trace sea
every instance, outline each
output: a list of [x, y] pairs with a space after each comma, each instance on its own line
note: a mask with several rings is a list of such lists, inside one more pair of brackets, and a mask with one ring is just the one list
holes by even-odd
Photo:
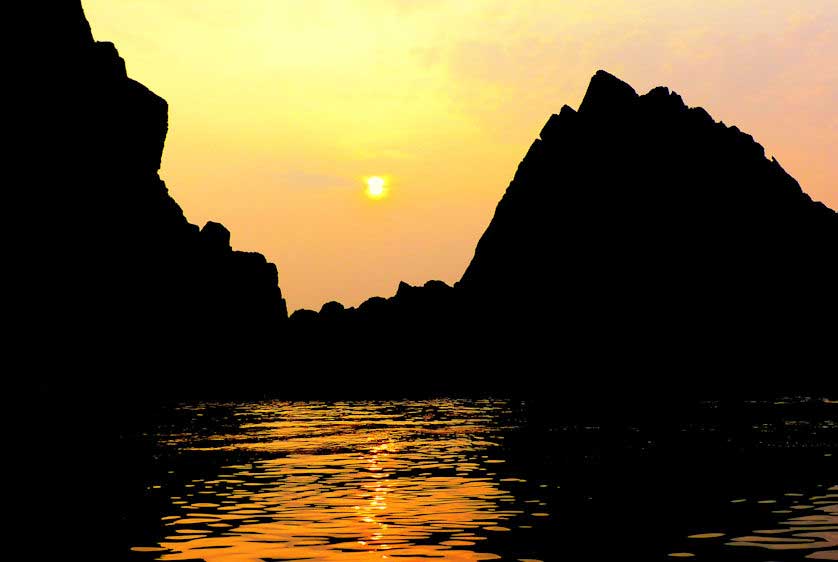
[[705, 401], [680, 414], [609, 417], [564, 415], [548, 402], [503, 398], [439, 398], [423, 400], [187, 402], [161, 406], [143, 427], [122, 436], [132, 453], [133, 493], [118, 505], [125, 559], [139, 561], [265, 562], [299, 560], [331, 562], [432, 561], [674, 560], [689, 559], [720, 562], [838, 560], [838, 404], [822, 396], [793, 396], [769, 400]]

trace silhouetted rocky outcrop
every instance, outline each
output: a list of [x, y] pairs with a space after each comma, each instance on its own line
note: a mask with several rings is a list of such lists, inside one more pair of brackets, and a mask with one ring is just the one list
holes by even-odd
[[[639, 289], [657, 294], [659, 284], [678, 293], [689, 286], [700, 289], [696, 298], [718, 297], [717, 291], [747, 290], [744, 299], [776, 304], [818, 297], [812, 304], [826, 304], [826, 288], [834, 286], [838, 218], [833, 210], [811, 200], [775, 160], [766, 160], [763, 148], [736, 128], [717, 123], [701, 108], [688, 108], [678, 95], [660, 87], [641, 97], [619, 79], [601, 71], [596, 74], [577, 113], [567, 106], [551, 117], [520, 166], [459, 285], [480, 292], [515, 289], [543, 282], [552, 287], [584, 288], [594, 284], [630, 297]], [[810, 286], [809, 295], [795, 294], [794, 287]]]
[[739, 129], [715, 122], [704, 109], [686, 107], [680, 96], [661, 86], [640, 97], [630, 86], [602, 70], [595, 75], [577, 113], [567, 106], [551, 117], [519, 167], [458, 287], [482, 300], [501, 294], [523, 295], [524, 317], [534, 308], [550, 315], [567, 333], [568, 341], [594, 354], [610, 352], [659, 370], [699, 366], [716, 371], [707, 378], [736, 365], [739, 380], [770, 380], [772, 373], [758, 372], [767, 366], [809, 370], [800, 376], [821, 376], [808, 360], [829, 358], [836, 341], [835, 323], [823, 322], [835, 313], [838, 278], [838, 214], [810, 198], [775, 159], [767, 160], [762, 147]]
[[[232, 251], [229, 232], [219, 224], [191, 225], [158, 176], [167, 125], [167, 102], [130, 78], [113, 44], [95, 42], [78, 0], [47, 4], [43, 14], [44, 55], [29, 68], [37, 111], [25, 112], [29, 133], [13, 139], [25, 160], [10, 163], [24, 172], [25, 182], [8, 187], [12, 200], [5, 208], [12, 230], [7, 295], [7, 379], [44, 384], [48, 392], [36, 395], [7, 393], [13, 406], [12, 455], [19, 472], [10, 479], [26, 498], [15, 517], [25, 528], [10, 534], [31, 559], [60, 559], [95, 527], [95, 542], [85, 546], [86, 559], [122, 559], [127, 542], [119, 535], [124, 497], [154, 496], [148, 475], [126, 479], [138, 454], [124, 435], [145, 405], [138, 397], [209, 393], [227, 398], [264, 392], [286, 395], [373, 397], [441, 393], [522, 392], [543, 400], [545, 416], [596, 410], [653, 417], [680, 404], [679, 396], [747, 390], [747, 394], [814, 388], [836, 391], [838, 217], [814, 201], [746, 133], [714, 122], [704, 110], [686, 107], [678, 96], [660, 87], [643, 96], [604, 71], [596, 74], [578, 112], [566, 107], [551, 117], [522, 162], [461, 281], [454, 288], [433, 280], [418, 288], [401, 283], [392, 298], [372, 298], [355, 309], [329, 302], [319, 311], [297, 311], [288, 321], [274, 266], [259, 254]], [[72, 515], [43, 531], [45, 504]]]
[[78, 0], [32, 4], [37, 15], [23, 19], [29, 38], [14, 64], [25, 67], [24, 80], [9, 83], [26, 98], [23, 107], [10, 103], [7, 114], [24, 122], [21, 135], [8, 135], [14, 147], [7, 169], [19, 172], [19, 182], [9, 182], [3, 220], [10, 225], [6, 264], [5, 348], [6, 413], [16, 428], [9, 451], [21, 462], [13, 477], [21, 490], [33, 490], [33, 501], [19, 504], [20, 520], [44, 522], [41, 505], [63, 506], [69, 516], [45, 535], [21, 524], [14, 531], [24, 557], [46, 560], [67, 558], [66, 546], [79, 539], [96, 519], [100, 540], [85, 549], [84, 560], [125, 560], [126, 499], [144, 496], [144, 485], [130, 477], [143, 448], [125, 437], [157, 400], [183, 396], [251, 394], [283, 375], [276, 356], [283, 349], [282, 332], [288, 318], [277, 282], [277, 269], [260, 255], [231, 250], [229, 233], [221, 224], [209, 223], [202, 229], [190, 224], [158, 175], [168, 125], [167, 102], [127, 76], [125, 64], [112, 44], [95, 42]]
[[[381, 334], [381, 349], [393, 367], [410, 366], [418, 349], [425, 380], [436, 373], [453, 387], [538, 391], [549, 381], [569, 393], [579, 385], [613, 395], [628, 390], [645, 393], [694, 393], [752, 386], [751, 391], [836, 386], [827, 373], [835, 367], [838, 216], [822, 204], [813, 201], [774, 159], [766, 159], [763, 148], [739, 129], [715, 122], [705, 110], [686, 106], [680, 96], [661, 86], [640, 97], [629, 85], [602, 70], [595, 75], [577, 112], [567, 106], [551, 116], [519, 167], [460, 282], [443, 295], [404, 285], [388, 301], [372, 301], [331, 319], [307, 317], [308, 330], [342, 321], [348, 334], [358, 330]], [[459, 342], [439, 350], [438, 340]]]
[[273, 355], [288, 314], [278, 286], [277, 269], [260, 254], [233, 251], [229, 233], [221, 224], [210, 222], [201, 229], [189, 223], [158, 175], [168, 124], [167, 102], [127, 76], [125, 63], [112, 43], [95, 42], [78, 0], [63, 2], [45, 11], [49, 58], [41, 70], [48, 84], [42, 110], [46, 116], [39, 146], [31, 151], [40, 162], [27, 189], [30, 205], [22, 208], [20, 239], [27, 243], [26, 291], [28, 303], [21, 320], [34, 347], [47, 352], [33, 353], [33, 362], [42, 362], [45, 371], [73, 364], [90, 372], [111, 371], [107, 376], [155, 393], [150, 378], [166, 380], [166, 386], [189, 378], [209, 383], [209, 372], [223, 364], [262, 363]]
[[[795, 180], [747, 134], [714, 121], [704, 109], [687, 107], [678, 95], [659, 87], [640, 97], [628, 84], [600, 70], [595, 76], [577, 112], [566, 105], [548, 121], [517, 170], [462, 279], [453, 288], [436, 281], [417, 288], [402, 283], [393, 297], [370, 299], [355, 309], [330, 302], [319, 311], [297, 311], [288, 322], [275, 267], [258, 254], [233, 251], [228, 230], [218, 223], [190, 224], [158, 175], [167, 128], [167, 102], [127, 76], [125, 64], [112, 44], [95, 42], [78, 1], [70, 1], [45, 13], [49, 54], [38, 69], [39, 111], [34, 140], [22, 142], [31, 175], [14, 220], [16, 235], [13, 319], [29, 366], [72, 385], [86, 379], [58, 373], [70, 364], [146, 391], [160, 382], [227, 393], [244, 389], [337, 391], [420, 391], [540, 389], [558, 381], [570, 396], [574, 385], [656, 391], [688, 381], [689, 388], [735, 383], [773, 387], [773, 372], [794, 373], [794, 384], [823, 381], [835, 357], [837, 213], [807, 197]], [[233, 368], [249, 373], [247, 381], [214, 377]], [[290, 380], [277, 376], [283, 369], [305, 374]]]

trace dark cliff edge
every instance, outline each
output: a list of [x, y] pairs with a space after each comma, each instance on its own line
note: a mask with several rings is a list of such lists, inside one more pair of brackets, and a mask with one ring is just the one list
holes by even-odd
[[[518, 394], [537, 399], [545, 416], [623, 414], [667, 420], [686, 398], [810, 390], [835, 394], [838, 220], [834, 211], [810, 200], [795, 181], [746, 134], [714, 122], [704, 110], [686, 107], [678, 96], [659, 87], [643, 97], [612, 76], [598, 72], [578, 112], [566, 107], [549, 121], [522, 162], [461, 281], [454, 288], [435, 281], [416, 288], [402, 283], [393, 298], [373, 298], [356, 309], [329, 302], [320, 312], [300, 311], [288, 318], [275, 267], [259, 254], [232, 251], [229, 232], [218, 223], [190, 224], [158, 175], [168, 123], [166, 102], [130, 77], [113, 44], [95, 42], [78, 0], [48, 3], [36, 19], [44, 41], [24, 51], [34, 112], [11, 109], [13, 122], [22, 115], [27, 131], [14, 139], [23, 160], [10, 163], [24, 177], [8, 190], [7, 220], [12, 225], [6, 315], [9, 328], [6, 380], [24, 385], [21, 394], [7, 387], [13, 487], [24, 500], [14, 507], [13, 549], [22, 545], [28, 558], [64, 560], [70, 548], [87, 560], [124, 560], [132, 504], [147, 501], [152, 485], [143, 467], [155, 461], [148, 420], [157, 399], [174, 396], [391, 397], [437, 394]], [[206, 431], [199, 421], [190, 431]]]
[[[9, 166], [20, 171], [20, 182], [6, 192], [12, 199], [4, 218], [12, 224], [7, 320], [6, 413], [14, 429], [9, 454], [21, 499], [13, 532], [26, 557], [41, 560], [66, 560], [70, 545], [79, 545], [76, 556], [86, 560], [125, 560], [127, 514], [149, 494], [142, 463], [154, 462], [143, 436], [153, 426], [148, 421], [157, 401], [206, 394], [231, 398], [285, 376], [277, 359], [288, 318], [275, 267], [259, 254], [232, 250], [229, 231], [214, 221], [200, 227], [189, 223], [158, 174], [168, 127], [168, 103], [126, 74], [125, 64], [112, 43], [95, 42], [79, 0], [64, 0], [37, 7], [28, 31], [37, 38], [21, 50], [27, 73], [19, 84], [27, 97], [24, 109], [12, 108], [12, 119], [21, 114], [25, 126], [13, 144], [22, 158]], [[54, 526], [44, 518], [43, 505], [60, 506], [68, 516]], [[93, 531], [97, 538], [92, 544], [78, 542]]]
[[661, 86], [643, 95], [603, 70], [594, 76], [578, 111], [567, 106], [551, 117], [521, 163], [460, 282], [453, 288], [434, 283], [424, 288], [401, 285], [392, 299], [372, 298], [357, 309], [344, 309], [335, 303], [320, 312], [298, 311], [290, 318], [296, 337], [327, 349], [349, 361], [361, 353], [369, 374], [344, 385], [516, 393], [564, 398], [569, 401], [650, 397], [823, 390], [836, 391], [838, 214], [807, 196], [795, 180], [746, 133], [715, 121], [703, 108], [689, 108], [678, 95]]
[[125, 64], [112, 44], [95, 42], [79, 2], [65, 2], [45, 12], [48, 53], [38, 73], [43, 117], [37, 121], [36, 144], [24, 146], [33, 157], [23, 206], [16, 221], [20, 279], [12, 316], [25, 360], [22, 373], [46, 388], [124, 397], [184, 395], [386, 395], [460, 392], [544, 394], [587, 397], [715, 392], [742, 389], [834, 388], [837, 213], [814, 201], [747, 133], [714, 121], [702, 108], [691, 108], [665, 87], [639, 96], [630, 86], [602, 70], [595, 75], [578, 111], [566, 106], [550, 118], [521, 163], [461, 280], [453, 288], [436, 281], [417, 288], [402, 283], [393, 298], [374, 297], [356, 309], [329, 302], [320, 312], [300, 311], [288, 318], [275, 267], [259, 254], [232, 251], [229, 232], [220, 224], [190, 225], [158, 175], [168, 125], [167, 102], [127, 76]]
[[168, 126], [168, 106], [165, 100], [128, 76], [125, 63], [112, 43], [95, 41], [79, 0], [58, 3], [45, 12], [49, 58], [41, 62], [42, 96], [37, 145], [30, 147], [37, 163], [26, 186], [28, 205], [22, 209], [18, 235], [25, 247], [20, 327], [28, 346], [25, 367], [44, 388], [111, 393], [163, 395], [175, 388], [228, 383], [215, 381], [215, 373], [230, 365], [262, 365], [274, 360], [277, 341], [287, 321], [287, 310], [278, 285], [277, 267], [260, 254], [232, 250], [229, 233], [220, 223], [208, 222], [203, 228], [190, 224], [158, 175]]

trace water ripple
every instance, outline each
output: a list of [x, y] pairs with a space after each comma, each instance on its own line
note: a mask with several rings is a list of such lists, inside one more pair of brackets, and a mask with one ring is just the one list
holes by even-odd
[[[314, 560], [326, 562], [411, 561], [434, 559], [465, 562], [505, 558], [533, 562], [544, 559], [543, 545], [560, 525], [563, 505], [557, 505], [558, 475], [547, 469], [537, 481], [520, 472], [504, 441], [520, 427], [509, 401], [430, 400], [399, 402], [292, 403], [274, 402], [223, 405], [223, 417], [211, 412], [212, 405], [183, 405], [179, 411], [187, 422], [157, 436], [162, 447], [184, 455], [236, 458], [219, 470], [191, 471], [187, 481], [181, 473], [149, 486], [167, 506], [159, 519], [165, 534], [154, 544], [138, 544], [130, 550], [143, 559], [219, 562], [251, 562], [289, 560]], [[724, 500], [733, 509], [763, 510], [777, 525], [743, 534], [727, 529], [698, 529], [683, 535], [683, 549], [673, 549], [669, 558], [732, 559], [741, 552], [799, 553], [813, 559], [836, 559], [838, 539], [838, 486], [814, 494], [790, 492], [782, 497], [734, 498]], [[569, 443], [591, 443], [591, 452], [580, 457], [596, 459], [601, 429], [598, 425], [549, 427], [548, 438]], [[548, 456], [561, 447], [558, 442], [527, 449]], [[629, 432], [640, 440], [639, 455], [655, 445], [639, 432]], [[705, 436], [713, 426], [689, 427], [691, 434]], [[527, 546], [535, 532], [542, 538], [541, 550]], [[608, 517], [603, 515], [603, 541], [609, 539]], [[584, 510], [589, 498], [582, 496], [574, 504]], [[572, 534], [561, 540], [574, 541]]]

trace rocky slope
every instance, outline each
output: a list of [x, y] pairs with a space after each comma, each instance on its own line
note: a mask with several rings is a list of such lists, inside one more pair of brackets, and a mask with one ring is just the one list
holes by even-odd
[[221, 224], [209, 222], [203, 228], [190, 224], [158, 175], [168, 124], [167, 102], [127, 76], [125, 63], [112, 43], [94, 41], [79, 0], [63, 2], [44, 13], [51, 55], [42, 71], [46, 81], [40, 144], [32, 149], [39, 162], [27, 191], [32, 215], [20, 224], [29, 249], [27, 330], [40, 353], [33, 354], [46, 370], [72, 363], [93, 371], [112, 370], [122, 374], [142, 370], [147, 374], [182, 369], [173, 381], [224, 364], [271, 358], [288, 315], [278, 284], [277, 268], [259, 254], [231, 250], [229, 233]]
[[[459, 285], [474, 291], [502, 290], [543, 281], [550, 286], [595, 283], [616, 291], [637, 284], [638, 277], [672, 286], [714, 284], [724, 269], [724, 284], [763, 280], [748, 289], [758, 294], [787, 283], [823, 286], [822, 277], [835, 269], [838, 217], [834, 211], [810, 199], [774, 159], [767, 160], [763, 148], [744, 132], [714, 121], [702, 108], [688, 108], [678, 95], [661, 86], [642, 96], [616, 77], [601, 71], [594, 76], [578, 112], [567, 106], [551, 117], [523, 160]], [[575, 266], [556, 278], [553, 274], [565, 264]]]
[[[434, 281], [423, 287], [400, 286], [394, 298], [373, 298], [355, 310], [331, 303], [320, 312], [298, 311], [289, 324], [275, 269], [262, 255], [232, 251], [229, 232], [220, 224], [190, 225], [158, 174], [168, 124], [166, 102], [129, 77], [113, 44], [95, 42], [78, 1], [62, 2], [44, 14], [47, 53], [33, 73], [39, 106], [32, 135], [21, 140], [28, 179], [12, 223], [16, 229], [13, 319], [29, 369], [75, 383], [61, 372], [71, 366], [106, 378], [114, 372], [131, 390], [180, 386], [228, 391], [297, 385], [318, 390], [355, 388], [463, 390], [526, 388], [538, 392], [541, 381], [640, 388], [703, 382], [769, 385], [773, 370], [785, 372], [785, 381], [821, 381], [835, 358], [838, 219], [835, 212], [811, 200], [791, 177], [748, 134], [714, 121], [704, 109], [687, 107], [678, 95], [659, 87], [644, 95], [604, 71], [596, 73], [578, 111], [566, 106], [550, 119], [520, 165], [460, 282], [453, 288]], [[263, 381], [213, 377], [235, 368]], [[317, 375], [281, 381], [276, 375], [283, 368]], [[347, 376], [360, 368], [364, 377]]]
[[[445, 293], [445, 309], [432, 306], [439, 299], [426, 289], [403, 287], [390, 299], [372, 299], [358, 309], [325, 311], [292, 315], [292, 325], [303, 324], [320, 337], [317, 325], [356, 325], [379, 336], [385, 366], [422, 365], [426, 373], [445, 372], [443, 387], [467, 378], [466, 388], [543, 388], [542, 382], [559, 380], [564, 387], [602, 385], [651, 393], [708, 386], [774, 388], [829, 384], [828, 367], [835, 360], [838, 272], [838, 214], [810, 198], [776, 160], [766, 158], [763, 148], [739, 129], [715, 122], [704, 109], [688, 107], [678, 95], [661, 86], [640, 97], [630, 86], [602, 70], [594, 76], [578, 111], [567, 106], [551, 117], [521, 163], [459, 284]], [[404, 296], [408, 295], [422, 306], [404, 306]]]

